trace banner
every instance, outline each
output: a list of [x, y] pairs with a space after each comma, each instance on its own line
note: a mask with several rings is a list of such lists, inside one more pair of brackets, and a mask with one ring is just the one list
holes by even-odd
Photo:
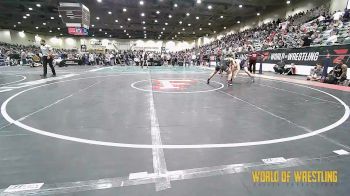
[[[303, 48], [284, 49], [280, 49], [259, 51], [258, 53], [262, 55], [262, 62], [265, 63], [275, 64], [283, 60], [287, 64], [293, 63], [296, 65], [305, 65], [314, 66], [318, 62], [323, 62], [327, 57], [331, 58], [332, 62], [335, 63], [339, 60], [344, 60], [345, 63], [348, 64], [350, 59], [349, 60], [350, 50], [350, 45], [335, 45], [333, 46], [307, 47]], [[238, 58], [246, 60], [249, 53], [237, 53]]]

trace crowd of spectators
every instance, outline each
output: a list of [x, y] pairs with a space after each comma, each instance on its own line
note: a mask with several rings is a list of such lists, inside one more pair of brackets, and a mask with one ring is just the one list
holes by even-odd
[[269, 23], [250, 29], [244, 31], [231, 34], [224, 36], [220, 39], [214, 41], [201, 47], [188, 50], [186, 51], [206, 54], [227, 49], [230, 51], [239, 52], [248, 52], [253, 49], [256, 50], [269, 50], [281, 48], [297, 48], [309, 46], [319, 46], [339, 44], [346, 44], [350, 43], [350, 38], [348, 38], [350, 33], [350, 27], [349, 18], [350, 20], [349, 10], [339, 11], [332, 13], [326, 7], [322, 6], [307, 11], [299, 13], [284, 19], [278, 19]]

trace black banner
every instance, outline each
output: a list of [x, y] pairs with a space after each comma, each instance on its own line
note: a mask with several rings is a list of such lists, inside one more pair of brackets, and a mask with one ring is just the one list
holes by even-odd
[[[283, 60], [287, 64], [293, 63], [296, 65], [305, 65], [314, 66], [318, 62], [322, 63], [327, 57], [331, 58], [332, 62], [335, 63], [339, 60], [344, 60], [345, 63], [348, 64], [350, 52], [350, 45], [336, 45], [332, 46], [308, 47], [302, 48], [284, 49], [280, 49], [260, 51], [258, 53], [262, 56], [260, 60], [264, 63], [268, 63], [275, 64]], [[246, 60], [249, 53], [237, 53], [238, 58]]]

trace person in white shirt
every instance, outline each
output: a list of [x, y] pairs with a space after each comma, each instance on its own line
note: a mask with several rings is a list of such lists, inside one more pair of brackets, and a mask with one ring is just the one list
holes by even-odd
[[110, 55], [109, 62], [110, 60], [110, 65], [113, 66], [115, 65], [114, 61], [115, 63], [115, 58], [113, 53], [111, 53]]
[[40, 47], [42, 55], [43, 69], [43, 75], [40, 75], [44, 78], [48, 77], [47, 76], [47, 65], [48, 63], [50, 67], [52, 72], [52, 76], [55, 77], [56, 75], [55, 69], [53, 65], [53, 61], [52, 48], [48, 45], [47, 45], [45, 40], [41, 40], [41, 45]]
[[339, 21], [344, 14], [344, 12], [339, 11], [337, 12], [333, 15], [333, 20], [338, 21]]
[[338, 37], [335, 31], [332, 31], [330, 36], [327, 40], [327, 42], [326, 40], [327, 45], [332, 45], [336, 42]]
[[89, 55], [89, 59], [90, 65], [95, 65], [95, 57], [94, 53], [90, 53]]
[[154, 60], [154, 56], [153, 52], [150, 52], [149, 54], [149, 58], [150, 66], [153, 66]]
[[27, 64], [27, 60], [26, 62], [27, 55], [25, 51], [23, 50], [22, 49], [21, 55], [21, 59], [22, 65], [26, 65]]
[[191, 57], [192, 62], [191, 60], [191, 62], [193, 66], [196, 64], [196, 58], [197, 58], [195, 53], [193, 53]]

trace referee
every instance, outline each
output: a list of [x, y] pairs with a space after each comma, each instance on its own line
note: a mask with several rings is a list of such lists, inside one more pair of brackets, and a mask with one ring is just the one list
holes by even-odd
[[52, 77], [55, 77], [56, 75], [56, 73], [53, 65], [53, 61], [52, 48], [48, 45], [47, 45], [45, 40], [41, 40], [41, 45], [40, 47], [42, 55], [42, 59], [44, 72], [43, 75], [40, 75], [44, 78], [48, 77], [47, 76], [47, 65], [48, 63], [50, 67], [52, 72]]

